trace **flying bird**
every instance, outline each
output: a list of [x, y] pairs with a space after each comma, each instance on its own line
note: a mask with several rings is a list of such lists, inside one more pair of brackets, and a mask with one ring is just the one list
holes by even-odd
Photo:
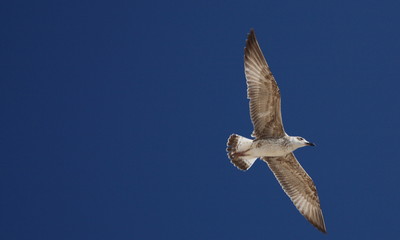
[[316, 146], [302, 137], [294, 136], [290, 136], [285, 132], [282, 121], [281, 110], [281, 102], [280, 91], [260, 48], [253, 29], [251, 29], [247, 39], [244, 54], [244, 64], [247, 87], [247, 96], [249, 100], [250, 114], [254, 129], [252, 136], [255, 139], [249, 139], [233, 133], [229, 138], [227, 144], [227, 154], [232, 164], [241, 170], [247, 171], [258, 158], [266, 162], [285, 192], [302, 215], [321, 232], [326, 233], [326, 229], [318, 195], [314, 182], [305, 171], [297, 160], [293, 153], [296, 149], [307, 146]]

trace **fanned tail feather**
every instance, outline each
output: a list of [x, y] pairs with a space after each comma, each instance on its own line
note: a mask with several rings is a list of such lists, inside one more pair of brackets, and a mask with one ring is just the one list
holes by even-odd
[[227, 144], [227, 152], [228, 158], [232, 161], [230, 162], [238, 168], [238, 169], [246, 171], [247, 170], [251, 167], [257, 158], [255, 158], [251, 156], [247, 156], [246, 153], [250, 148], [252, 144], [253, 141], [244, 137], [240, 136], [236, 134], [232, 134], [229, 138]]

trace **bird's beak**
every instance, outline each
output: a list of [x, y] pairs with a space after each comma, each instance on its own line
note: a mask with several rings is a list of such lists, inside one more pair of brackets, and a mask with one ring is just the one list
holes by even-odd
[[311, 146], [315, 146], [315, 144], [310, 142], [309, 142], [305, 145]]

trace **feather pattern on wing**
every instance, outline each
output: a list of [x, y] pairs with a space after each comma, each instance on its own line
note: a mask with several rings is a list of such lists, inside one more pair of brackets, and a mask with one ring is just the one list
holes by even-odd
[[254, 30], [251, 30], [247, 38], [244, 57], [245, 72], [247, 83], [247, 95], [250, 100], [250, 113], [254, 128], [253, 136], [257, 138], [263, 138], [268, 137], [277, 138], [282, 137], [286, 134], [283, 127], [281, 113], [281, 101], [279, 89], [260, 48], [255, 35]]
[[268, 165], [271, 170], [274, 174], [283, 189], [303, 216], [318, 229], [326, 234], [326, 229], [318, 195], [317, 190], [313, 181], [305, 171], [295, 157], [293, 153], [290, 153], [282, 157], [264, 157], [262, 158]]

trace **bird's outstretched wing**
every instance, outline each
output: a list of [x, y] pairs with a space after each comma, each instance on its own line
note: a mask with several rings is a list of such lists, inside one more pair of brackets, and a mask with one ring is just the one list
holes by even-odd
[[305, 218], [319, 230], [326, 233], [326, 229], [318, 195], [317, 190], [313, 181], [305, 171], [295, 157], [293, 153], [290, 153], [282, 157], [263, 157], [262, 159], [267, 163], [285, 192], [290, 198], [296, 207]]
[[247, 83], [247, 96], [250, 101], [250, 114], [254, 128], [253, 137], [260, 138], [270, 137], [277, 138], [282, 137], [286, 134], [283, 127], [281, 113], [281, 101], [279, 89], [260, 48], [253, 29], [249, 33], [246, 43], [244, 58], [244, 64]]

